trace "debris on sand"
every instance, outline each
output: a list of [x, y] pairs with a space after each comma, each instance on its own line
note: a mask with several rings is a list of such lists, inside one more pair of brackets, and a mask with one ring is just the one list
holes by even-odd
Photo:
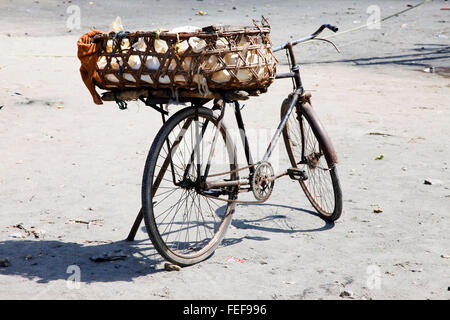
[[[394, 264], [394, 266], [400, 267], [411, 272], [421, 272], [424, 270], [421, 268], [415, 268], [422, 265], [422, 263], [421, 263], [406, 261], [407, 262], [403, 262]], [[413, 267], [414, 266], [416, 267]]]
[[369, 132], [368, 135], [378, 136], [387, 137], [394, 136], [391, 134], [376, 132]]
[[164, 265], [164, 269], [167, 271], [181, 271], [181, 267], [177, 265], [169, 263], [165, 263]]
[[384, 211], [379, 207], [377, 207], [373, 209], [373, 212], [379, 214], [377, 213], [381, 213]]
[[18, 223], [20, 224], [14, 225], [11, 227], [16, 228], [22, 230], [28, 235], [30, 235], [30, 231], [29, 231], [24, 227], [22, 223]]
[[34, 226], [30, 227], [30, 229], [25, 228], [22, 223], [19, 223], [19, 224], [11, 226], [13, 228], [15, 228], [23, 231], [26, 234], [20, 233], [16, 233], [10, 234], [10, 237], [21, 239], [25, 238], [29, 236], [33, 235], [35, 239], [41, 238], [44, 236], [45, 232], [46, 231], [40, 230], [36, 230]]
[[112, 252], [106, 252], [99, 256], [96, 256], [90, 257], [90, 260], [94, 262], [105, 262], [110, 261], [125, 260], [128, 256], [120, 250], [116, 250]]
[[234, 262], [244, 263], [246, 261], [243, 259], [241, 259], [230, 256], [226, 261], [227, 262], [233, 261]]
[[343, 291], [338, 295], [342, 298], [349, 298], [353, 299], [354, 298], [353, 295], [354, 295], [352, 291], [349, 291], [345, 290]]
[[26, 236], [20, 233], [15, 233], [8, 235], [13, 238], [20, 239], [22, 239], [26, 237]]
[[87, 240], [83, 242], [86, 244], [109, 244], [113, 242], [112, 240]]
[[45, 231], [41, 230], [37, 231], [39, 230], [31, 230], [31, 232], [34, 236], [35, 239], [43, 238], [45, 234]]
[[103, 219], [95, 219], [86, 221], [84, 220], [70, 219], [65, 223], [68, 224], [86, 224], [88, 229], [90, 225], [97, 225], [102, 226], [104, 221]]
[[442, 185], [445, 183], [441, 180], [435, 179], [426, 179], [425, 181], [424, 179], [424, 184], [429, 185]]
[[78, 224], [76, 223], [83, 224], [89, 224], [89, 221], [77, 220], [72, 219], [68, 220], [65, 224]]
[[0, 267], [4, 267], [5, 268], [9, 266], [10, 264], [10, 259], [6, 258], [7, 259], [0, 259]]

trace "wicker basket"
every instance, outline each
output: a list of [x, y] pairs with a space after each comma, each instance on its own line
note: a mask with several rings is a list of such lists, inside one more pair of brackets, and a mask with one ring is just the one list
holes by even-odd
[[265, 91], [275, 78], [277, 61], [273, 55], [271, 48], [270, 33], [270, 27], [264, 19], [262, 26], [246, 27], [214, 26], [207, 27], [198, 32], [184, 33], [154, 32], [126, 32], [97, 35], [93, 41], [101, 41], [101, 48], [97, 65], [97, 71], [102, 81], [95, 84], [100, 88], [110, 90], [141, 89], [145, 88], [156, 89], [181, 88], [199, 92], [203, 94], [209, 91], [232, 90], [258, 90]]

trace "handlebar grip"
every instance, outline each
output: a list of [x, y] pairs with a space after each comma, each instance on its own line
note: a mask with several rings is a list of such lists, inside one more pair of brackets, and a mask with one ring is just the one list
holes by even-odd
[[324, 26], [334, 32], [337, 32], [338, 31], [338, 27], [332, 26], [334, 25], [327, 24]]

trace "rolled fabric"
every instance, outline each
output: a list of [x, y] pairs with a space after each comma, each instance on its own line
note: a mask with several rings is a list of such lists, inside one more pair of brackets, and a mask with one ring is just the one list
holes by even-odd
[[168, 48], [166, 41], [159, 39], [155, 39], [154, 43], [155, 51], [158, 53], [162, 53], [160, 54], [167, 52]]
[[160, 76], [159, 79], [159, 83], [165, 84], [169, 84], [171, 83], [170, 79], [168, 75], [164, 75], [166, 76]]
[[207, 45], [208, 44], [204, 40], [197, 37], [190, 37], [188, 41], [189, 44], [192, 49], [193, 52], [198, 53], [202, 52], [205, 48]]
[[222, 37], [216, 40], [216, 47], [219, 49], [225, 49], [229, 44], [229, 42], [224, 38]]
[[186, 70], [186, 71], [190, 69], [191, 65], [192, 59], [191, 57], [186, 57], [183, 61], [182, 65], [184, 70]]
[[113, 74], [106, 74], [106, 79], [111, 82], [119, 82], [119, 81], [115, 75]]
[[147, 47], [145, 42], [143, 38], [140, 38], [137, 42], [132, 45], [133, 49], [138, 51], [145, 52]]
[[123, 66], [122, 58], [120, 57], [112, 57], [111, 60], [111, 65], [112, 69], [116, 70], [120, 70], [121, 66], [122, 68]]
[[230, 73], [226, 70], [222, 70], [220, 71], [214, 72], [211, 78], [211, 80], [217, 83], [224, 83], [230, 81], [231, 77]]
[[142, 75], [141, 78], [141, 80], [151, 84], [153, 84], [153, 82], [152, 78], [148, 75]]
[[140, 69], [141, 65], [141, 61], [139, 56], [137, 55], [131, 55], [128, 61], [128, 65], [134, 70], [136, 70]]
[[130, 44], [129, 39], [125, 38], [123, 40], [122, 38], [121, 45], [121, 49], [123, 50], [127, 50], [131, 48]]
[[211, 70], [216, 68], [219, 67], [218, 59], [215, 55], [211, 55], [206, 62], [205, 64], [204, 62], [204, 69]]
[[153, 56], [148, 56], [145, 63], [146, 68], [150, 70], [158, 70], [160, 66], [160, 63], [157, 57]]
[[124, 30], [121, 19], [118, 15], [115, 20], [109, 25], [109, 32], [113, 32], [118, 33], [121, 31], [125, 31]]
[[91, 31], [83, 35], [78, 39], [77, 44], [77, 55], [81, 63], [80, 72], [82, 79], [84, 83], [88, 89], [93, 99], [95, 104], [103, 104], [100, 95], [96, 92], [95, 87], [95, 82], [99, 83], [102, 81], [97, 72], [97, 65], [99, 52], [101, 49], [101, 43], [93, 43], [92, 39], [95, 35], [104, 33], [103, 31], [97, 30], [92, 29]]
[[250, 69], [239, 69], [236, 75], [239, 81], [244, 82], [248, 81], [252, 79], [252, 73], [248, 70]]
[[177, 75], [174, 76], [174, 82], [177, 84], [184, 84], [186, 81], [185, 77], [182, 75], [177, 74]]
[[176, 51], [178, 54], [182, 54], [189, 48], [189, 44], [188, 41], [185, 40], [181, 42], [176, 44]]
[[101, 58], [100, 56], [97, 62], [97, 65], [98, 69], [102, 70], [106, 67], [107, 63], [107, 60], [105, 56], [101, 56]]
[[225, 53], [224, 59], [227, 65], [230, 66], [235, 66], [237, 63], [239, 59], [239, 55], [236, 53], [227, 53], [226, 55]]

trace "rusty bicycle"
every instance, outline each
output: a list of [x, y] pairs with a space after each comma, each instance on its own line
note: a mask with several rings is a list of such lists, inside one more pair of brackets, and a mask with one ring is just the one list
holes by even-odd
[[[286, 50], [290, 67], [290, 72], [277, 74], [276, 79], [292, 79], [294, 89], [281, 104], [281, 120], [262, 160], [255, 162], [251, 154], [239, 103], [240, 95], [222, 97], [214, 100], [213, 108], [204, 107], [205, 101], [191, 99], [191, 106], [180, 110], [167, 119], [163, 104], [169, 104], [169, 100], [152, 100], [149, 96], [144, 102], [161, 112], [164, 123], [156, 136], [148, 154], [143, 175], [142, 188], [142, 207], [127, 238], [132, 242], [143, 218], [149, 236], [157, 251], [168, 261], [181, 266], [188, 266], [202, 261], [210, 257], [221, 242], [232, 219], [237, 203], [250, 202], [237, 200], [241, 192], [252, 192], [255, 198], [251, 203], [260, 203], [269, 199], [276, 179], [286, 176], [299, 182], [299, 186], [322, 219], [333, 221], [340, 217], [342, 210], [342, 194], [337, 169], [337, 158], [335, 150], [324, 128], [310, 104], [311, 95], [304, 91], [300, 75], [300, 68], [296, 61], [293, 48], [296, 44], [311, 40], [325, 40], [317, 37], [326, 27], [336, 33], [337, 27], [325, 24], [312, 34], [274, 48], [274, 52]], [[247, 165], [239, 168], [236, 155], [236, 147], [223, 120], [228, 105], [233, 107], [245, 154]], [[279, 174], [275, 173], [269, 160], [274, 148], [282, 135], [291, 166]]]

